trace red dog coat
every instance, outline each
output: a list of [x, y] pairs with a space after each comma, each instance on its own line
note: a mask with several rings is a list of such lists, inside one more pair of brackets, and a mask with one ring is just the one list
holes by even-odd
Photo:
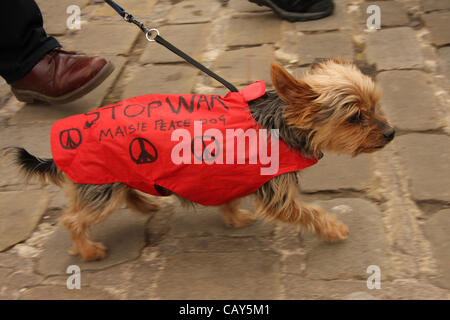
[[[273, 177], [289, 172], [300, 170], [316, 163], [317, 159], [306, 159], [270, 134], [265, 133], [252, 116], [247, 102], [260, 97], [265, 93], [265, 83], [261, 80], [237, 92], [230, 92], [223, 98], [216, 95], [164, 95], [156, 94], [139, 96], [83, 114], [73, 116], [57, 121], [51, 129], [51, 148], [56, 165], [76, 183], [99, 184], [121, 182], [131, 187], [153, 195], [161, 195], [154, 186], [161, 186], [201, 205], [219, 205], [254, 192]], [[278, 141], [278, 156], [276, 152], [276, 141]], [[269, 162], [267, 157], [276, 156]]]

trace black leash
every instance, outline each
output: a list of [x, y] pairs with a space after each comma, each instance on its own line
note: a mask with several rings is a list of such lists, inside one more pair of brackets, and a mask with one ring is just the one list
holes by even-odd
[[222, 84], [232, 92], [238, 92], [237, 88], [203, 65], [182, 51], [160, 36], [160, 34], [158, 30], [154, 28], [150, 29], [140, 22], [135, 19], [132, 15], [127, 12], [120, 6], [112, 0], [104, 0], [107, 4], [111, 6], [126, 22], [132, 23], [136, 25], [144, 32], [146, 37], [149, 42], [156, 42], [162, 45], [194, 66], [202, 71]]

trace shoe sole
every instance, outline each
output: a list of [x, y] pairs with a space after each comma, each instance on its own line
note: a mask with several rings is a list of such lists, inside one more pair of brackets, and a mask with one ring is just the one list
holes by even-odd
[[248, 0], [251, 2], [256, 4], [260, 6], [265, 6], [269, 7], [277, 14], [282, 18], [287, 20], [291, 22], [315, 20], [323, 18], [328, 16], [332, 14], [334, 9], [334, 4], [328, 9], [324, 11], [311, 13], [295, 13], [287, 11], [277, 6], [273, 1], [269, 0]]
[[71, 102], [80, 98], [88, 93], [100, 85], [114, 70], [114, 66], [109, 60], [101, 70], [100, 70], [96, 76], [80, 87], [73, 91], [65, 95], [57, 97], [53, 97], [42, 94], [34, 91], [17, 89], [12, 88], [11, 90], [18, 100], [24, 102], [28, 103], [32, 103], [35, 101], [41, 101], [46, 102], [52, 104], [63, 104]]

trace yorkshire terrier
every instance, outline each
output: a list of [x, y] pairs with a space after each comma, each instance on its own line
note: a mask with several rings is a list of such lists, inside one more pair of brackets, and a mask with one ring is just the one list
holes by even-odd
[[[265, 129], [278, 129], [279, 137], [287, 146], [300, 152], [303, 157], [319, 159], [324, 151], [348, 154], [355, 156], [361, 153], [370, 153], [381, 149], [394, 138], [395, 132], [381, 113], [378, 105], [379, 93], [372, 80], [360, 72], [356, 66], [338, 59], [332, 59], [313, 64], [300, 81], [295, 79], [278, 64], [272, 64], [272, 82], [275, 90], [265, 93], [262, 97], [249, 102], [250, 110], [255, 120]], [[122, 183], [94, 184], [83, 184], [75, 183], [57, 167], [53, 159], [41, 159], [33, 156], [23, 149], [12, 147], [6, 149], [26, 176], [36, 176], [60, 186], [64, 186], [71, 201], [70, 206], [62, 215], [62, 223], [69, 231], [73, 241], [73, 248], [70, 254], [79, 254], [84, 261], [95, 260], [104, 258], [106, 248], [100, 243], [91, 241], [89, 234], [90, 226], [102, 221], [115, 209], [125, 202], [131, 209], [143, 213], [155, 212], [159, 207], [153, 198]], [[257, 190], [253, 195], [256, 201], [256, 212], [263, 218], [288, 223], [310, 231], [330, 242], [346, 239], [349, 234], [348, 228], [333, 216], [328, 214], [320, 206], [304, 203], [299, 198], [298, 177], [295, 171], [274, 177]], [[226, 224], [235, 227], [245, 227], [254, 220], [254, 214], [238, 208], [240, 200], [236, 199], [219, 206]], [[191, 202], [177, 195], [184, 202]], [[165, 189], [166, 194], [171, 192]]]

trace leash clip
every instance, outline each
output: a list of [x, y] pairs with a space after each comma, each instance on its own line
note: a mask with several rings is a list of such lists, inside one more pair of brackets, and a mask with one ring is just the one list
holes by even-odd
[[123, 19], [127, 22], [131, 22], [131, 21], [133, 18], [133, 16], [127, 12], [125, 10], [124, 13]]
[[138, 21], [130, 14], [112, 0], [104, 0], [107, 4], [111, 6], [126, 22], [132, 23], [139, 27], [145, 34], [146, 38], [149, 42], [157, 42], [162, 45], [194, 66], [221, 83], [232, 92], [238, 92], [237, 88], [222, 78], [200, 63], [161, 37], [159, 30], [155, 28], [149, 29], [142, 23]]
[[151, 29], [149, 29], [145, 34], [146, 38], [149, 42], [153, 42], [157, 41], [154, 39], [161, 34], [160, 33], [158, 29], [154, 28]]

